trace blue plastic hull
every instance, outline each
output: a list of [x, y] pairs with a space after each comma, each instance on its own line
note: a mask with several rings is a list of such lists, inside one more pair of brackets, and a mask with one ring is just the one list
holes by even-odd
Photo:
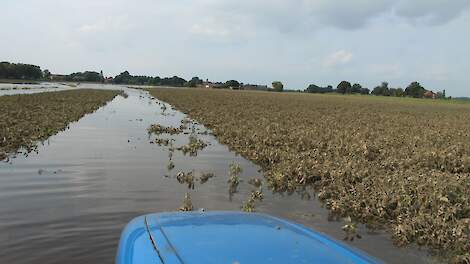
[[295, 223], [263, 214], [232, 212], [176, 212], [145, 215], [132, 220], [127, 226], [122, 234], [115, 263], [122, 264], [147, 263], [178, 264], [183, 263], [212, 263], [216, 264], [225, 263], [283, 263], [379, 263], [379, 261], [357, 250], [347, 246], [322, 234]]

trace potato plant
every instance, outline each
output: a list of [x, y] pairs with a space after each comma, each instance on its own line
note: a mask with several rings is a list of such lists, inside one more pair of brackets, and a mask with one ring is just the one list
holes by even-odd
[[85, 89], [77, 90], [50, 92], [22, 95], [10, 95], [0, 96], [0, 160], [7, 158], [9, 154], [12, 154], [24, 147], [25, 153], [35, 150], [39, 141], [42, 141], [62, 130], [65, 130], [71, 122], [77, 121], [86, 114], [93, 112], [105, 104], [119, 94], [119, 91]]
[[275, 192], [292, 194], [299, 193], [304, 197], [310, 197], [311, 190], [328, 208], [332, 218], [350, 217], [352, 222], [363, 222], [370, 228], [384, 228], [389, 230], [398, 245], [416, 243], [444, 256], [455, 262], [469, 262], [470, 242], [470, 104], [428, 100], [362, 96], [324, 95], [192, 89], [149, 89], [152, 95], [170, 104], [210, 129], [219, 141], [263, 168], [267, 188]]

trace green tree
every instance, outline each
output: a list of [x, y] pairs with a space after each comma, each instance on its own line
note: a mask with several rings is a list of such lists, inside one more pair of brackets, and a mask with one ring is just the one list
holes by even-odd
[[426, 89], [423, 87], [417, 82], [413, 82], [405, 89], [405, 93], [408, 97], [409, 96], [416, 98], [421, 98], [423, 97], [425, 92], [426, 92]]
[[81, 82], [100, 82], [103, 80], [100, 75], [100, 73], [92, 71], [84, 71], [86, 72], [81, 72], [73, 73], [69, 75], [68, 75], [64, 78], [68, 81]]
[[35, 80], [43, 78], [43, 73], [39, 66], [27, 64], [18, 63], [18, 64], [6, 62], [0, 62], [0, 78], [11, 79], [26, 79]]
[[352, 85], [351, 89], [351, 93], [361, 93], [362, 87], [360, 84], [356, 83]]
[[50, 80], [51, 78], [51, 74], [49, 70], [47, 69], [43, 71], [43, 78], [46, 80]]
[[340, 93], [344, 94], [351, 90], [352, 87], [350, 82], [344, 81], [343, 81], [339, 83], [337, 87], [337, 92]]
[[313, 84], [310, 84], [305, 91], [305, 92], [312, 93], [329, 93], [333, 92], [333, 87], [330, 85], [326, 87], [321, 87], [317, 85]]
[[274, 91], [281, 92], [283, 91], [284, 86], [282, 82], [278, 81], [274, 81], [272, 84]]
[[203, 83], [203, 81], [198, 77], [194, 77], [189, 81], [187, 82], [187, 86], [190, 87], [197, 87], [197, 85], [199, 85]]
[[228, 88], [238, 88], [240, 87], [240, 83], [238, 81], [234, 80], [230, 80], [226, 82], [225, 85]]
[[131, 77], [130, 73], [128, 71], [124, 71], [115, 77], [113, 81], [117, 84], [128, 84]]
[[366, 88], [362, 88], [360, 92], [361, 94], [365, 95], [369, 95], [370, 93], [370, 89]]
[[404, 95], [404, 90], [401, 88], [390, 88], [389, 91], [390, 96], [399, 97], [403, 97]]
[[388, 83], [386, 82], [382, 82], [381, 85], [378, 86], [373, 89], [372, 94], [378, 96], [390, 96], [390, 89], [388, 87]]

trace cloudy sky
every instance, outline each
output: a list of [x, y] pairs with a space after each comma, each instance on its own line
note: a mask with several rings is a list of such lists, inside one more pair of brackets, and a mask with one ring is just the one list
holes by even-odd
[[67, 73], [86, 70], [103, 70], [106, 75], [115, 75], [125, 70], [135, 74], [167, 76], [178, 75], [188, 79], [194, 76], [222, 81], [236, 79], [246, 83], [270, 84], [274, 80], [282, 80], [289, 89], [303, 89], [310, 83], [335, 86], [342, 80], [358, 82], [370, 88], [386, 80], [394, 87], [404, 87], [412, 81], [420, 81], [426, 88], [436, 90], [446, 89], [450, 96], [470, 96], [470, 0], [215, 0], [1, 0], [0, 33], [0, 60], [36, 64], [55, 73]]

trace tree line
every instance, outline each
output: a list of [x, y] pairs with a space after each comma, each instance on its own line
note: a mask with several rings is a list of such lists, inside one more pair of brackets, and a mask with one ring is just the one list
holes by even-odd
[[[165, 86], [182, 87], [196, 87], [201, 85], [205, 82], [198, 77], [194, 77], [189, 81], [177, 76], [162, 78], [158, 76], [154, 77], [137, 75], [131, 75], [127, 70], [112, 78], [105, 78], [102, 71], [100, 73], [93, 71], [78, 72], [67, 75], [53, 75], [47, 70], [42, 71], [40, 67], [35, 65], [18, 63], [0, 62], [0, 78], [5, 79], [44, 80], [50, 80], [55, 76], [54, 80], [80, 82], [108, 82], [116, 84], [139, 85]], [[391, 88], [387, 82], [383, 82], [371, 90], [362, 86], [357, 83], [352, 84], [347, 81], [341, 81], [336, 88], [330, 85], [325, 87], [321, 87], [311, 83], [304, 91], [308, 93], [329, 93], [375, 95], [380, 96], [409, 97], [420, 98], [426, 97], [439, 98], [446, 98], [445, 90], [435, 93], [426, 89], [419, 82], [413, 82], [404, 89], [400, 88]], [[223, 88], [240, 89], [245, 85], [236, 80], [229, 80], [224, 83], [221, 82], [211, 83], [213, 88]], [[267, 90], [279, 91], [283, 91], [284, 85], [280, 81], [276, 81], [271, 84], [273, 88]]]
[[112, 82], [116, 84], [140, 85], [168, 86], [181, 87], [185, 86], [188, 82], [184, 79], [178, 76], [168, 77], [163, 78], [156, 76], [157, 77], [145, 76], [136, 76], [132, 75], [127, 71], [125, 71], [114, 77]]
[[90, 71], [86, 71], [84, 72], [78, 72], [70, 74], [65, 76], [65, 81], [82, 82], [102, 82], [104, 81], [104, 77], [102, 72], [98, 73], [99, 72]]
[[43, 78], [43, 73], [40, 67], [35, 65], [18, 63], [0, 62], [0, 78], [7, 79], [13, 79], [34, 80], [38, 80]]
[[326, 87], [321, 87], [314, 84], [310, 84], [305, 90], [305, 92], [310, 93], [329, 93], [352, 94], [359, 94], [381, 96], [406, 97], [421, 98], [425, 97], [436, 98], [446, 98], [445, 89], [441, 92], [433, 93], [435, 92], [426, 89], [418, 82], [413, 82], [404, 89], [402, 88], [393, 88], [388, 86], [390, 85], [386, 82], [383, 82], [372, 90], [363, 87], [357, 83], [351, 85], [351, 83], [347, 81], [342, 81], [337, 85], [336, 89], [330, 85]]

